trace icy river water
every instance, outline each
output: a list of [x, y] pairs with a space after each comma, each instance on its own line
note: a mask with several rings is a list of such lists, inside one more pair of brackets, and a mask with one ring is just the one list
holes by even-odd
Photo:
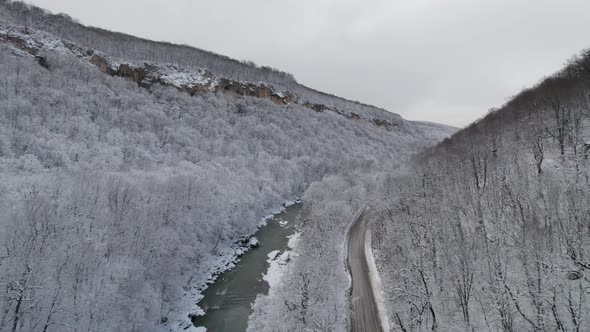
[[269, 287], [267, 282], [261, 278], [266, 273], [269, 266], [267, 254], [275, 250], [284, 251], [287, 247], [288, 241], [287, 237], [295, 232], [295, 228], [303, 221], [303, 203], [290, 206], [283, 212], [274, 216], [265, 226], [261, 227], [254, 236], [260, 241], [260, 247], [251, 249], [242, 256], [236, 267], [220, 275], [216, 282], [212, 284], [203, 292], [204, 298], [199, 302], [199, 306], [205, 310], [206, 315], [194, 318], [193, 323], [197, 326], [206, 327], [208, 332], [225, 331], [246, 331], [249, 316], [252, 312], [251, 306], [254, 302], [257, 295], [261, 293], [268, 294]]

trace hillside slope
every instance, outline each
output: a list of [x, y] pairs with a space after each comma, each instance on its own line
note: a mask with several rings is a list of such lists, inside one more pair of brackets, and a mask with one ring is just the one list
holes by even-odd
[[450, 134], [454, 129], [440, 125], [431, 135], [430, 130], [380, 109], [320, 93], [301, 86], [284, 73], [248, 66], [227, 58], [187, 47], [153, 42], [79, 25], [67, 17], [50, 15], [37, 8], [0, 0], [0, 207], [0, 330], [31, 331], [179, 330], [190, 327], [189, 315], [199, 312], [196, 303], [210, 276], [221, 269], [230, 267], [243, 238], [253, 233], [263, 216], [287, 200], [303, 195], [312, 183], [320, 183], [327, 175], [367, 171], [380, 164], [395, 165], [410, 155]]
[[397, 331], [433, 330], [458, 331], [466, 330], [519, 331], [585, 331], [590, 329], [590, 301], [587, 296], [590, 285], [590, 165], [589, 161], [590, 133], [590, 52], [586, 51], [570, 60], [564, 69], [516, 95], [500, 108], [432, 148], [423, 152], [404, 168], [387, 176], [379, 194], [384, 197], [373, 211], [374, 242], [389, 304], [390, 325]]
[[[93, 58], [95, 63], [111, 74], [133, 77], [138, 80], [137, 71], [148, 75], [153, 71], [162, 71], [169, 74], [171, 70], [177, 73], [172, 77], [168, 76], [166, 81], [174, 80], [177, 84], [192, 93], [204, 90], [229, 92], [254, 96], [267, 95], [276, 102], [300, 104], [318, 111], [333, 111], [350, 118], [364, 120], [388, 127], [405, 126], [411, 123], [402, 119], [399, 115], [380, 108], [321, 92], [299, 84], [292, 75], [270, 67], [260, 67], [248, 61], [239, 61], [207, 51], [184, 45], [178, 45], [162, 42], [156, 42], [120, 33], [111, 32], [103, 29], [81, 25], [67, 15], [62, 14], [54, 15], [42, 9], [16, 1], [0, 0], [0, 7], [3, 13], [0, 22], [6, 25], [16, 25], [38, 29], [74, 44], [84, 53], [97, 49], [107, 55], [112, 61], [103, 62], [99, 55]], [[449, 134], [456, 129], [445, 126], [440, 126]], [[159, 68], [153, 68], [153, 64], [160, 64]], [[411, 131], [420, 130], [412, 126]]]

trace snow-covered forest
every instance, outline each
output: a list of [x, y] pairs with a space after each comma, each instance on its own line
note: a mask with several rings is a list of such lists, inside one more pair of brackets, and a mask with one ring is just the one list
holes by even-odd
[[590, 51], [571, 58], [563, 69], [513, 97], [501, 108], [491, 110], [485, 117], [435, 146], [422, 152], [398, 168], [378, 164], [367, 173], [338, 174], [312, 186], [306, 193], [312, 222], [305, 225], [297, 252], [301, 258], [295, 260], [276, 292], [259, 296], [250, 325], [250, 331], [276, 331], [264, 323], [281, 319], [285, 323], [280, 331], [305, 330], [346, 330], [347, 302], [341, 300], [350, 284], [344, 270], [343, 257], [347, 226], [360, 206], [369, 203], [366, 216], [371, 219], [372, 245], [382, 283], [388, 325], [392, 331], [585, 331], [590, 329], [590, 226], [589, 154], [590, 138]]
[[589, 183], [590, 105], [588, 97], [590, 77], [590, 52], [586, 51], [570, 60], [564, 69], [516, 95], [503, 106], [434, 148], [422, 153], [407, 166], [389, 176], [382, 195], [386, 196], [374, 211], [374, 248], [377, 253], [387, 299], [390, 326], [397, 331], [437, 330], [516, 331], [586, 331], [590, 329], [590, 196]]
[[[19, 331], [134, 331], [173, 329], [190, 323], [187, 313], [195, 306], [194, 287], [208, 277], [211, 261], [220, 260], [242, 236], [252, 235], [264, 214], [288, 200], [305, 194], [310, 201], [325, 202], [306, 191], [333, 173], [369, 171], [376, 164], [397, 165], [407, 156], [449, 134], [450, 128], [401, 120], [396, 127], [381, 126], [298, 105], [278, 105], [266, 99], [205, 92], [192, 96], [158, 84], [146, 89], [124, 78], [112, 77], [74, 55], [49, 46], [39, 50], [42, 61], [9, 42], [0, 42], [0, 259], [0, 330]], [[128, 44], [126, 37], [97, 29], [84, 27], [63, 16], [50, 15], [37, 8], [1, 0], [0, 5], [0, 27], [48, 36], [49, 44], [79, 43], [118, 58], [127, 56], [136, 61], [147, 47], [158, 52], [152, 57], [138, 59], [167, 63], [190, 58], [199, 63], [183, 62], [185, 66], [199, 65], [223, 75], [231, 67], [247, 68], [226, 57], [200, 55], [199, 50], [171, 45], [149, 43], [144, 48]], [[332, 107], [341, 105], [360, 114], [379, 114], [379, 109], [328, 96]], [[289, 80], [288, 74], [257, 68], [239, 75], [247, 81], [270, 80], [267, 74]], [[298, 87], [296, 93], [317, 100], [318, 93]], [[336, 320], [343, 320], [346, 314], [338, 312]]]
[[187, 46], [151, 41], [80, 24], [66, 15], [55, 15], [20, 2], [0, 0], [0, 331], [175, 331], [193, 329], [189, 316], [199, 312], [200, 293], [213, 274], [231, 266], [241, 243], [256, 231], [264, 217], [290, 199], [303, 198], [305, 215], [287, 266], [267, 294], [259, 293], [249, 323], [249, 331], [346, 331], [350, 313], [350, 278], [347, 272], [347, 240], [351, 222], [363, 206], [370, 225], [373, 251], [382, 285], [386, 322], [392, 331], [590, 331], [590, 158], [590, 50], [570, 59], [563, 69], [509, 99], [504, 105], [447, 139], [456, 129], [427, 122], [413, 122], [379, 108], [326, 94], [301, 85], [288, 73]]

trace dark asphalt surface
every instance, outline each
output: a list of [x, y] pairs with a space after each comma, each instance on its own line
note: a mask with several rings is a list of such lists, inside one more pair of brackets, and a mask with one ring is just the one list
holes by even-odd
[[353, 223], [349, 231], [348, 254], [348, 261], [352, 282], [350, 297], [349, 331], [356, 332], [381, 332], [383, 331], [374, 294], [371, 285], [369, 274], [369, 269], [365, 249], [365, 243], [367, 228], [367, 222], [364, 217], [364, 209]]

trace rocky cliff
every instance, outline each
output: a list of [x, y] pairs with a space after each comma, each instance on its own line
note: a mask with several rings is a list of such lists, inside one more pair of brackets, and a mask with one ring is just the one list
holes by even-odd
[[33, 29], [21, 27], [5, 27], [0, 30], [0, 43], [10, 44], [34, 57], [38, 63], [46, 68], [50, 68], [51, 63], [44, 55], [45, 50], [57, 50], [63, 52], [68, 52], [93, 65], [107, 75], [125, 78], [137, 83], [140, 87], [148, 89], [155, 85], [169, 86], [191, 95], [208, 92], [230, 94], [267, 99], [278, 105], [298, 104], [318, 112], [332, 112], [354, 120], [365, 121], [389, 129], [399, 126], [397, 122], [387, 119], [363, 116], [357, 113], [344, 111], [334, 106], [310, 102], [289, 91], [282, 91], [269, 84], [262, 82], [245, 82], [216, 76], [210, 71], [200, 68], [188, 68], [171, 64], [122, 62], [96, 50], [83, 48], [73, 43]]

